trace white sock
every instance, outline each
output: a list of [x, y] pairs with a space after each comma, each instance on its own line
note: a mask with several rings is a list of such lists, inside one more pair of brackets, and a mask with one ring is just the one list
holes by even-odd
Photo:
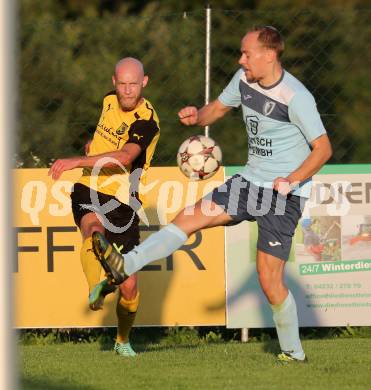
[[129, 276], [143, 268], [146, 265], [153, 261], [167, 257], [182, 246], [187, 241], [188, 237], [183, 231], [174, 224], [170, 224], [157, 232], [152, 234], [145, 240], [131, 251], [124, 255], [125, 262], [124, 263], [124, 271]]
[[298, 319], [296, 305], [294, 298], [290, 291], [289, 292], [285, 300], [280, 305], [271, 305], [273, 312], [273, 319], [275, 323], [280, 346], [283, 352], [288, 352], [295, 358], [301, 360], [305, 359], [305, 355], [300, 342], [299, 333]]

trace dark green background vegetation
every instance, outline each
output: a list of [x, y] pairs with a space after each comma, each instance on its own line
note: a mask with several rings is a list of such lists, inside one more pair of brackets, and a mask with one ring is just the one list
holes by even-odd
[[[160, 116], [162, 133], [154, 165], [176, 165], [175, 154], [182, 140], [193, 134], [203, 132], [201, 128], [184, 128], [177, 120], [177, 111], [185, 104], [203, 105], [204, 81], [205, 14], [203, 1], [145, 1], [21, 0], [19, 10], [19, 118], [17, 165], [25, 167], [48, 166], [53, 159], [83, 153], [83, 146], [93, 131], [100, 114], [102, 97], [112, 88], [111, 79], [112, 70], [118, 59], [125, 56], [134, 56], [142, 60], [151, 81], [144, 94], [154, 105]], [[212, 2], [212, 42], [211, 97], [216, 98], [238, 67], [240, 40], [247, 28], [255, 24], [269, 24], [278, 27], [285, 37], [287, 49], [283, 58], [285, 68], [299, 78], [315, 96], [323, 120], [335, 147], [331, 163], [368, 163], [371, 155], [370, 74], [371, 8], [367, 9], [367, 1], [307, 1], [303, 0], [257, 1], [224, 0]], [[235, 111], [211, 127], [211, 134], [222, 146], [225, 165], [242, 165], [247, 155], [247, 141], [240, 111]]]

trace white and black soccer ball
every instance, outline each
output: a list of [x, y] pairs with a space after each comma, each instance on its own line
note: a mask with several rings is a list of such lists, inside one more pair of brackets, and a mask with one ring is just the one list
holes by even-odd
[[177, 155], [177, 163], [181, 171], [192, 180], [203, 180], [209, 178], [215, 174], [221, 164], [222, 157], [222, 153], [220, 148], [213, 139], [202, 135], [197, 135], [189, 138], [184, 141], [179, 148]]

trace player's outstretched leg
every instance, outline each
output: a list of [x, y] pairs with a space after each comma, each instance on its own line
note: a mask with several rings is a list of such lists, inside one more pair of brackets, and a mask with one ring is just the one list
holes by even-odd
[[151, 262], [168, 256], [181, 247], [185, 243], [188, 238], [186, 233], [174, 224], [169, 224], [158, 232], [154, 233], [139, 245], [123, 256], [110, 244], [103, 234], [96, 232], [93, 233], [93, 247], [94, 251], [106, 272], [108, 278], [114, 284], [119, 284], [133, 274]]
[[[109, 242], [102, 233], [98, 232], [94, 232], [92, 236], [92, 243], [94, 252], [100, 262], [102, 266], [105, 271], [107, 278], [111, 284], [118, 285], [125, 281], [128, 277], [124, 271], [124, 262], [123, 258]], [[98, 285], [94, 287], [98, 287]]]
[[[192, 214], [188, 214], [185, 209], [178, 214], [174, 221], [157, 232], [152, 234], [139, 245], [123, 256], [110, 244], [103, 234], [96, 232], [93, 233], [93, 248], [102, 265], [106, 272], [108, 278], [115, 284], [119, 284], [151, 262], [164, 258], [170, 255], [182, 246], [187, 240], [189, 235], [203, 228], [224, 225], [233, 220], [229, 215], [225, 213], [221, 207], [208, 200], [203, 199], [197, 202], [196, 205], [191, 207]], [[205, 213], [202, 204], [206, 204], [213, 209], [219, 208], [220, 212], [216, 215]]]

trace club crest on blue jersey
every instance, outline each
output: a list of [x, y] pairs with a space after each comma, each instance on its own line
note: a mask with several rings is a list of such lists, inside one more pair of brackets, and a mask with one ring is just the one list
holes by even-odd
[[276, 103], [272, 101], [268, 100], [266, 100], [263, 107], [263, 113], [265, 116], [269, 116], [273, 111], [276, 105]]

